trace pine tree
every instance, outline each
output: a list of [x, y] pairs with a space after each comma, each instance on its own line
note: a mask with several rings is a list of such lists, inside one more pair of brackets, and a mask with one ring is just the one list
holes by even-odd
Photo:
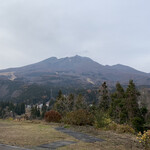
[[87, 107], [86, 101], [85, 101], [84, 97], [80, 94], [79, 94], [76, 99], [75, 102], [74, 109], [77, 110], [82, 109], [86, 109]]
[[111, 95], [112, 103], [111, 101], [110, 112], [109, 110], [110, 115], [115, 122], [119, 123], [123, 123], [127, 122], [128, 114], [127, 116], [127, 111], [125, 105], [125, 93], [123, 87], [119, 84], [121, 83], [117, 83], [116, 86], [116, 91]]
[[66, 112], [66, 97], [63, 95], [61, 91], [59, 91], [58, 96], [54, 105], [54, 110], [55, 110], [61, 114], [62, 115], [64, 115]]
[[69, 95], [66, 100], [67, 100], [66, 103], [66, 108], [67, 112], [69, 112], [73, 110], [74, 105], [75, 101], [74, 103], [75, 99], [75, 98], [73, 94], [69, 94]]
[[35, 113], [35, 109], [33, 105], [31, 108], [31, 118], [35, 119], [36, 118]]
[[44, 116], [47, 110], [47, 107], [45, 103], [43, 103], [42, 109], [42, 113], [41, 117], [44, 118]]
[[40, 116], [40, 108], [38, 108], [36, 113], [36, 117], [39, 118]]
[[37, 105], [33, 106], [31, 108], [31, 117], [34, 119], [38, 118], [39, 116], [40, 118], [40, 110], [37, 106]]
[[110, 102], [109, 100], [109, 96], [106, 82], [104, 82], [101, 87], [99, 93], [100, 91], [100, 99], [99, 106], [100, 110], [104, 111], [104, 112], [108, 111]]
[[63, 95], [61, 90], [59, 90], [57, 98], [60, 99], [62, 96]]
[[21, 109], [21, 114], [25, 114], [25, 103], [21, 103], [20, 105]]
[[145, 122], [144, 117], [143, 117], [141, 112], [139, 108], [138, 102], [138, 98], [140, 95], [139, 91], [137, 90], [133, 81], [134, 80], [130, 80], [129, 83], [128, 87], [126, 91], [126, 106], [128, 114], [129, 123], [133, 126], [136, 131], [143, 131], [143, 126]]
[[131, 120], [131, 119], [140, 115], [140, 112], [138, 102], [138, 98], [140, 95], [139, 91], [137, 90], [133, 81], [132, 79], [131, 81], [130, 79], [129, 84], [126, 90], [126, 106], [128, 114], [129, 120]]

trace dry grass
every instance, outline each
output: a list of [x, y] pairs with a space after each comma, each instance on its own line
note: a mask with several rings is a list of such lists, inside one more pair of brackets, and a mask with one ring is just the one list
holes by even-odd
[[70, 128], [72, 129], [72, 130], [85, 133], [105, 140], [104, 142], [87, 143], [81, 142], [61, 148], [58, 149], [61, 150], [95, 150], [143, 150], [142, 145], [140, 145], [136, 138], [136, 136], [128, 134], [119, 134], [112, 131], [97, 130], [92, 127], [88, 127], [82, 126], [79, 127], [75, 126]]
[[37, 123], [23, 122], [5, 121], [0, 120], [0, 143], [5, 144], [19, 146], [24, 147], [28, 147], [37, 146], [43, 144], [45, 144], [61, 140], [78, 141], [72, 137], [58, 131], [56, 131], [53, 127], [56, 125], [47, 125], [43, 123]]
[[142, 150], [142, 148], [139, 144], [134, 135], [124, 134], [118, 134], [111, 131], [109, 131], [97, 130], [92, 127], [80, 127], [76, 126], [70, 128], [76, 131], [87, 133], [87, 134], [95, 136], [105, 140], [104, 142], [87, 143], [80, 141], [79, 141], [72, 137], [68, 135], [55, 130], [54, 128], [58, 126], [58, 124], [45, 124], [47, 123], [36, 121], [38, 122], [22, 122], [6, 121], [0, 120], [0, 143], [19, 146], [24, 147], [31, 148], [39, 145], [63, 140], [70, 141], [77, 141], [77, 143], [73, 144], [63, 147], [59, 148], [59, 150]]

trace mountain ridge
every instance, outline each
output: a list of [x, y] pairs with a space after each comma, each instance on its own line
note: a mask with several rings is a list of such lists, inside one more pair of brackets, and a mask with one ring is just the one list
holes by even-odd
[[[62, 58], [52, 57], [49, 58], [36, 63], [21, 67], [13, 68], [11, 68], [0, 70], [0, 77], [7, 77], [6, 72], [7, 72], [10, 79], [10, 75], [12, 75], [16, 78], [13, 78], [14, 80], [21, 79], [27, 82], [42, 84], [44, 84], [48, 82], [51, 83], [61, 83], [63, 86], [63, 83], [68, 82], [74, 82], [80, 84], [91, 84], [93, 83], [94, 85], [102, 83], [104, 81], [106, 81], [113, 84], [113, 83], [120, 82], [124, 84], [127, 84], [130, 79], [132, 79], [139, 85], [150, 85], [150, 74], [135, 69], [131, 67], [120, 64], [112, 65], [113, 66], [99, 64], [98, 62], [92, 60], [91, 58], [87, 57], [82, 57], [78, 55], [75, 56]], [[11, 74], [8, 73], [11, 72]]]

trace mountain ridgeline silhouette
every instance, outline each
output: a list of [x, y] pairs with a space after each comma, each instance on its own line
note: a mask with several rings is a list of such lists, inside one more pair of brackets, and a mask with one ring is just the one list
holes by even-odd
[[87, 57], [83, 57], [76, 55], [77, 56], [57, 59], [56, 57], [52, 57], [37, 63], [29, 65], [23, 67], [0, 70], [0, 79], [6, 79], [26, 82], [30, 83], [45, 84], [54, 84], [64, 86], [68, 85], [69, 86], [82, 85], [86, 86], [87, 85], [98, 85], [105, 81], [109, 83], [110, 84], [114, 84], [117, 82], [119, 82], [123, 84], [128, 84], [129, 79], [133, 79], [136, 84], [139, 85], [150, 85], [150, 74], [142, 72], [130, 67], [119, 64], [111, 66], [107, 65], [105, 66], [98, 63]]

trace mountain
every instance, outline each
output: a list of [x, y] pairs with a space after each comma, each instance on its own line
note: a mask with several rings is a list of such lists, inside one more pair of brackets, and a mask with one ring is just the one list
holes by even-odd
[[[52, 98], [56, 97], [59, 90], [61, 89], [64, 94], [72, 93], [79, 94], [79, 93], [86, 94], [86, 100], [89, 101], [96, 100], [95, 93], [100, 85], [105, 81], [106, 81], [110, 88], [114, 87], [118, 80], [122, 85], [126, 86], [131, 78], [136, 84], [139, 88], [141, 92], [141, 96], [145, 98], [140, 102], [144, 102], [150, 110], [150, 101], [149, 97], [150, 89], [150, 74], [142, 72], [128, 66], [123, 65], [119, 64], [111, 66], [107, 65], [105, 66], [98, 63], [87, 57], [82, 57], [77, 55], [73, 57], [68, 57], [59, 59], [55, 57], [52, 57], [37, 63], [29, 65], [22, 67], [5, 69], [0, 71], [0, 101], [5, 101], [9, 100], [16, 102], [20, 102], [24, 101], [28, 104], [33, 104], [46, 102]], [[88, 91], [93, 91], [90, 93], [86, 92]]]
[[150, 85], [150, 74], [142, 72], [128, 66], [126, 66], [119, 64], [111, 66], [106, 65], [106, 66], [100, 64], [87, 57], [82, 57], [77, 55], [73, 57], [69, 57], [58, 59], [56, 57], [52, 57], [37, 63], [22, 67], [16, 68], [11, 68], [3, 70], [0, 70], [0, 79], [3, 80], [7, 80], [8, 79], [14, 81], [19, 81], [32, 84], [35, 83], [44, 85], [45, 84], [57, 85], [62, 86], [88, 86], [92, 85], [96, 86], [101, 84], [102, 82], [107, 81], [108, 83], [113, 85], [118, 81], [123, 84], [127, 84], [130, 79], [133, 79], [136, 84], [139, 85]]

